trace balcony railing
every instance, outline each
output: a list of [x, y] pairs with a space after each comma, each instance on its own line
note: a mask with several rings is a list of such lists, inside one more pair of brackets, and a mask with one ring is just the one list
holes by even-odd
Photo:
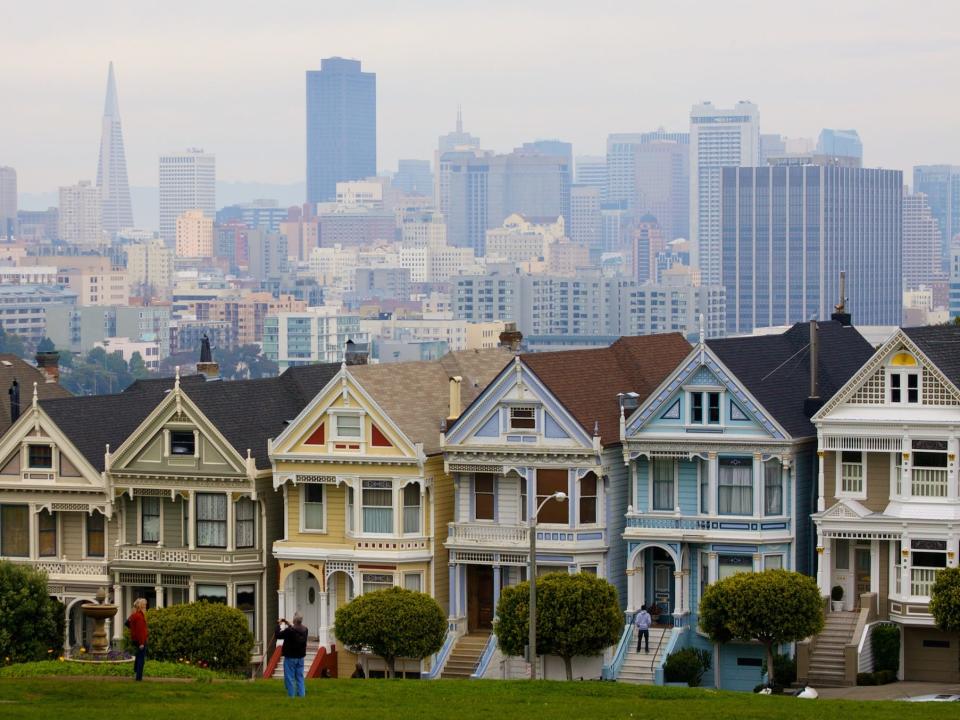
[[934, 568], [918, 568], [916, 567], [911, 569], [911, 595], [916, 596], [929, 597], [938, 569]]
[[228, 565], [258, 563], [261, 559], [260, 553], [254, 549], [245, 549], [232, 551], [214, 548], [165, 548], [152, 546], [132, 545], [122, 545], [118, 548], [117, 561], [187, 564], [224, 564]]
[[95, 577], [108, 576], [108, 564], [104, 561], [72, 561], [42, 560], [14, 560], [15, 563], [29, 565], [35, 569], [44, 572], [49, 576]]
[[790, 519], [785, 517], [741, 517], [721, 515], [697, 516], [667, 516], [656, 514], [635, 514], [626, 517], [626, 528], [658, 530], [679, 530], [699, 532], [716, 531], [785, 531], [790, 529]]
[[524, 544], [529, 542], [528, 527], [519, 525], [505, 525], [501, 524], [487, 525], [468, 523], [449, 523], [448, 528], [448, 540], [457, 543], [496, 544]]
[[911, 492], [914, 497], [947, 498], [948, 493], [948, 470], [944, 468], [920, 468], [914, 467], [912, 471], [911, 480]]
[[841, 463], [842, 492], [847, 493], [863, 493], [863, 465], [860, 463]]

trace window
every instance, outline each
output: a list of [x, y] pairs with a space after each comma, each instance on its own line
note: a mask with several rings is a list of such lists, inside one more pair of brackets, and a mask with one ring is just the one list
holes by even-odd
[[405, 589], [417, 592], [422, 592], [422, 577], [421, 573], [405, 573], [403, 576], [403, 581]]
[[930, 468], [947, 469], [947, 441], [933, 440], [912, 440], [913, 460], [914, 468]]
[[348, 532], [354, 532], [355, 528], [354, 514], [355, 500], [355, 492], [353, 487], [347, 487], [347, 528]]
[[225, 585], [216, 585], [198, 584], [196, 587], [196, 601], [203, 601], [215, 604], [227, 605], [227, 590]]
[[32, 444], [28, 446], [28, 467], [32, 469], [52, 469], [53, 465], [53, 448], [49, 445]]
[[406, 534], [413, 534], [420, 533], [421, 503], [421, 497], [420, 486], [417, 484], [411, 484], [404, 487], [403, 494], [403, 532]]
[[709, 553], [701, 551], [699, 554], [700, 556], [700, 597], [702, 598], [709, 584], [710, 571], [709, 570]]
[[393, 493], [391, 481], [375, 480], [363, 480], [362, 485], [362, 509], [363, 533], [389, 534], [393, 533]]
[[782, 466], [779, 460], [775, 459], [769, 459], [764, 464], [764, 514], [768, 516], [782, 515], [783, 511], [783, 497]]
[[718, 580], [721, 580], [741, 572], [753, 572], [753, 560], [751, 555], [718, 555]]
[[393, 576], [390, 574], [374, 574], [364, 573], [362, 576], [362, 593], [365, 594], [393, 587]]
[[336, 428], [337, 438], [359, 440], [361, 437], [361, 430], [362, 416], [353, 414], [336, 414]]
[[718, 513], [725, 515], [753, 515], [752, 459], [748, 457], [719, 458], [718, 489]]
[[863, 453], [860, 451], [844, 451], [840, 453], [840, 475], [841, 479], [840, 492], [846, 494], [862, 495], [865, 491], [864, 482], [864, 470]]
[[474, 476], [474, 520], [495, 520], [495, 479], [494, 475], [485, 473], [476, 473]]
[[302, 486], [303, 508], [303, 519], [302, 526], [304, 530], [324, 530], [324, 486], [320, 484], [306, 484]]
[[708, 423], [713, 424], [720, 424], [720, 392], [707, 392], [708, 402]]
[[141, 543], [158, 543], [160, 539], [160, 497], [140, 497], [141, 519]]
[[520, 501], [520, 517], [521, 521], [526, 522], [528, 518], [528, 505], [527, 482], [525, 477], [519, 477]]
[[698, 462], [697, 469], [698, 470], [700, 494], [700, 512], [703, 514], [709, 514], [709, 475], [702, 463]]
[[253, 584], [236, 585], [236, 594], [235, 603], [237, 608], [243, 612], [247, 619], [248, 628], [253, 635], [256, 636], [256, 586]]
[[915, 372], [891, 372], [889, 376], [890, 384], [890, 403], [915, 404], [919, 403], [919, 373]]
[[764, 557], [764, 570], [779, 569], [783, 568], [783, 555], [768, 555]]
[[597, 521], [597, 488], [598, 484], [596, 475], [591, 471], [581, 480], [579, 501], [580, 521], [581, 524], [595, 524]]
[[[553, 494], [559, 492], [568, 493], [568, 474], [566, 469], [537, 469], [537, 507]], [[538, 523], [569, 524], [569, 511], [566, 503], [554, 499], [544, 504], [537, 518]]]
[[691, 423], [703, 423], [703, 395], [698, 392], [690, 394], [691, 404]]
[[196, 544], [200, 547], [209, 547], [226, 548], [227, 512], [227, 498], [226, 494], [198, 493], [196, 497]]
[[249, 498], [241, 498], [235, 505], [235, 543], [237, 548], [251, 548], [255, 546], [255, 539], [256, 517], [255, 513], [256, 507], [255, 503]]
[[38, 516], [39, 534], [39, 556], [44, 557], [55, 557], [58, 555], [57, 540], [57, 520], [56, 515], [44, 509]]
[[105, 553], [105, 519], [104, 515], [96, 511], [91, 514], [86, 516], [86, 555], [89, 557], [104, 557]]
[[670, 459], [657, 458], [652, 461], [652, 510], [657, 511], [671, 511], [675, 510], [674, 497], [674, 460]]
[[947, 567], [947, 556], [946, 558], [947, 545], [946, 541], [940, 540], [929, 540], [915, 539], [911, 541], [911, 564], [913, 567], [936, 568], [943, 568]]
[[509, 425], [511, 430], [536, 430], [536, 412], [534, 407], [511, 407], [509, 411], [510, 422]]
[[594, 576], [598, 575], [598, 565], [585, 565], [580, 567], [580, 572], [586, 574]]
[[178, 456], [193, 456], [195, 453], [195, 443], [196, 439], [193, 431], [170, 431], [170, 454]]
[[850, 570], [850, 547], [849, 540], [845, 539], [837, 539], [835, 542], [835, 560], [834, 567], [838, 570]]

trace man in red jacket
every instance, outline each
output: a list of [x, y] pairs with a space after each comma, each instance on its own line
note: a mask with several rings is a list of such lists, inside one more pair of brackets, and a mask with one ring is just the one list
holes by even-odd
[[136, 682], [142, 680], [145, 659], [148, 631], [145, 613], [147, 602], [143, 597], [134, 601], [133, 610], [125, 623], [130, 631], [131, 639], [137, 648], [135, 658], [134, 669]]

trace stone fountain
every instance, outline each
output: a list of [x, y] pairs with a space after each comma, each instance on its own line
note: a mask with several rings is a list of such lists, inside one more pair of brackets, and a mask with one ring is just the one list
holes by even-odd
[[95, 659], [105, 657], [110, 650], [110, 646], [105, 626], [106, 620], [115, 616], [118, 609], [117, 605], [105, 603], [107, 594], [105, 588], [100, 588], [96, 595], [96, 603], [89, 602], [81, 605], [81, 610], [85, 616], [94, 619], [95, 627], [92, 640], [92, 654]]

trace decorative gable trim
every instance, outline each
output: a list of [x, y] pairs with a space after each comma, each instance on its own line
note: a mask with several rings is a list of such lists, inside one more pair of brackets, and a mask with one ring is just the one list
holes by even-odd
[[825, 511], [820, 515], [821, 519], [861, 519], [874, 513], [854, 499], [843, 499]]
[[375, 447], [392, 447], [392, 444], [375, 423], [371, 423], [371, 445]]
[[318, 445], [322, 446], [326, 444], [325, 431], [325, 423], [321, 422], [309, 437], [304, 442], [304, 444], [311, 445]]

